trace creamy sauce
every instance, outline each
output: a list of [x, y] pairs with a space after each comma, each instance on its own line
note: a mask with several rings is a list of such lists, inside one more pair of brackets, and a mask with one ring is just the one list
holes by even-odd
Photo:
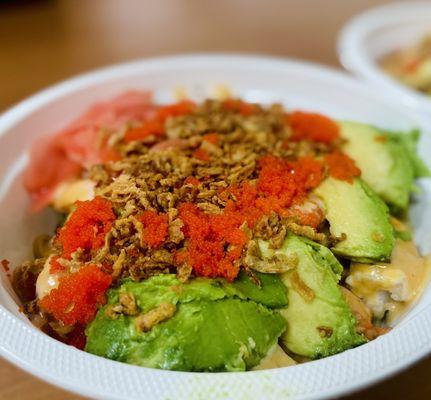
[[[408, 302], [395, 302], [391, 305], [391, 309], [388, 315], [387, 320], [388, 324], [392, 325], [408, 311], [419, 299], [427, 286], [430, 278], [431, 266], [431, 259], [429, 255], [416, 260], [416, 262], [413, 261], [411, 265], [404, 264], [404, 270], [408, 270], [407, 275], [413, 292]], [[415, 247], [415, 251], [417, 255], [417, 251]], [[406, 255], [406, 259], [410, 256]]]
[[289, 357], [280, 346], [277, 344], [271, 348], [265, 358], [261, 360], [260, 364], [253, 368], [253, 370], [261, 370], [277, 368], [285, 367], [295, 365], [296, 361]]
[[53, 289], [57, 287], [59, 283], [59, 279], [61, 275], [60, 273], [51, 273], [50, 271], [51, 267], [50, 263], [51, 257], [49, 257], [46, 261], [42, 270], [37, 279], [36, 284], [36, 293], [38, 300], [48, 294]]
[[428, 281], [430, 266], [429, 259], [420, 256], [414, 244], [408, 241], [397, 240], [394, 250], [392, 254], [390, 263], [368, 264], [352, 263], [349, 275], [346, 280], [347, 284], [351, 287], [352, 292], [364, 300], [366, 304], [370, 307], [377, 318], [381, 318], [387, 312], [387, 321], [389, 324], [400, 317], [418, 298], [422, 293]]

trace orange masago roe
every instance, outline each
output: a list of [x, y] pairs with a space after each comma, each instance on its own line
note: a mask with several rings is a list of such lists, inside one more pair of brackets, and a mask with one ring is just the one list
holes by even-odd
[[196, 150], [195, 150], [192, 155], [196, 158], [202, 161], [208, 161], [210, 160], [210, 156], [206, 150], [200, 148]]
[[179, 216], [184, 224], [183, 230], [184, 234], [189, 240], [187, 250], [177, 253], [176, 257], [176, 261], [180, 263], [185, 262], [192, 266], [196, 275], [208, 277], [223, 277], [230, 281], [236, 277], [239, 271], [239, 266], [234, 262], [240, 258], [243, 249], [247, 241], [247, 235], [239, 228], [244, 219], [240, 213], [226, 211], [221, 214], [206, 214], [192, 203], [183, 203], [179, 209]]
[[259, 107], [255, 104], [246, 102], [242, 100], [230, 98], [224, 101], [223, 101], [222, 105], [224, 109], [229, 111], [238, 113], [244, 116], [249, 116], [257, 112]]
[[333, 177], [337, 179], [346, 181], [352, 183], [354, 178], [360, 176], [361, 172], [359, 168], [356, 165], [353, 159], [352, 159], [347, 155], [339, 151], [334, 151], [325, 156], [325, 162], [329, 170], [329, 174]]
[[218, 134], [214, 132], [210, 133], [208, 133], [204, 135], [203, 136], [203, 140], [215, 145], [217, 145], [220, 139]]
[[161, 246], [166, 239], [168, 232], [168, 216], [165, 214], [160, 214], [155, 211], [147, 210], [142, 213], [138, 218], [143, 225], [143, 235], [142, 240], [151, 248], [156, 248]]
[[287, 116], [287, 123], [292, 127], [293, 133], [292, 140], [307, 140], [324, 143], [330, 143], [339, 138], [339, 126], [331, 119], [321, 114], [299, 111], [297, 111]]
[[95, 197], [93, 200], [76, 202], [76, 208], [63, 227], [59, 230], [55, 241], [62, 246], [62, 258], [70, 258], [72, 254], [79, 248], [85, 251], [97, 249], [103, 246], [106, 234], [109, 232], [116, 217], [113, 211], [111, 202], [101, 197]]
[[259, 165], [261, 168], [257, 184], [257, 188], [260, 194], [260, 198], [256, 200], [256, 204], [266, 215], [273, 211], [282, 214], [286, 208], [292, 205], [303, 201], [309, 191], [317, 186], [324, 178], [322, 164], [316, 159], [309, 157], [305, 157], [301, 158], [296, 161], [290, 161], [269, 155], [260, 158]]
[[152, 135], [157, 136], [163, 136], [165, 133], [165, 122], [170, 117], [185, 115], [191, 113], [196, 107], [195, 103], [188, 101], [182, 101], [180, 102], [160, 107], [153, 118], [147, 121], [144, 121], [142, 125], [131, 129], [126, 132], [124, 139], [126, 143], [138, 140], [143, 140]]
[[236, 277], [239, 271], [238, 261], [247, 242], [248, 238], [243, 229], [245, 223], [251, 228], [257, 223], [262, 216], [275, 212], [282, 214], [287, 211], [288, 207], [304, 199], [308, 191], [317, 186], [323, 180], [323, 165], [315, 159], [305, 158], [292, 162], [268, 154], [259, 161], [260, 171], [256, 186], [248, 182], [228, 188], [226, 192], [227, 197], [233, 195], [235, 200], [228, 200], [225, 208], [221, 214], [205, 214], [195, 205], [187, 202], [179, 207], [179, 216], [184, 224], [183, 232], [188, 241], [186, 250], [178, 253], [176, 257], [177, 263], [185, 262], [191, 265], [197, 275], [209, 277], [223, 277], [230, 281]]
[[102, 272], [96, 265], [86, 265], [76, 272], [71, 274], [66, 275], [60, 278], [58, 287], [53, 289], [45, 296], [40, 301], [40, 305], [43, 310], [53, 315], [56, 319], [62, 321], [65, 325], [85, 324], [92, 320], [97, 310], [98, 306], [102, 305], [106, 302], [105, 293], [113, 281], [111, 276]]
[[198, 186], [200, 183], [199, 179], [193, 176], [188, 176], [184, 181], [184, 185], [189, 184], [194, 186]]
[[50, 273], [53, 273], [61, 271], [64, 269], [63, 265], [59, 262], [60, 256], [53, 256], [50, 260]]

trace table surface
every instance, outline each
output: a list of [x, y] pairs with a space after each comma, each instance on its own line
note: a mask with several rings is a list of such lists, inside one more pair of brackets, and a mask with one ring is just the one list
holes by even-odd
[[[42, 88], [81, 72], [108, 64], [144, 57], [172, 53], [210, 51], [248, 52], [306, 59], [339, 67], [335, 46], [337, 32], [350, 17], [364, 9], [388, 2], [380, 0], [229, 0], [221, 1], [199, 0], [150, 0], [36, 1], [0, 1], [0, 111], [5, 109], [18, 101]], [[409, 369], [388, 380], [361, 392], [348, 396], [344, 400], [375, 399], [406, 399], [415, 400], [431, 398], [431, 358], [427, 358]], [[7, 362], [0, 360], [0, 399], [50, 400], [55, 399], [71, 400], [81, 398], [53, 387], [17, 369]]]

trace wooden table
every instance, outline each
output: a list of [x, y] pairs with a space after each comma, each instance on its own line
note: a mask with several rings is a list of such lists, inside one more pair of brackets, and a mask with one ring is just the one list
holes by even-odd
[[[337, 33], [346, 20], [357, 12], [372, 6], [389, 2], [382, 0], [226, 0], [222, 1], [188, 0], [115, 0], [23, 1], [1, 0], [0, 8], [0, 111], [41, 88], [78, 73], [104, 65], [131, 59], [171, 53], [207, 51], [235, 51], [259, 53], [300, 58], [338, 66], [335, 45]], [[431, 357], [398, 375], [363, 392], [344, 398], [349, 400], [370, 399], [431, 399]], [[50, 400], [55, 399], [71, 400], [79, 397], [50, 386], [11, 366], [8, 362], [0, 360], [0, 399]]]

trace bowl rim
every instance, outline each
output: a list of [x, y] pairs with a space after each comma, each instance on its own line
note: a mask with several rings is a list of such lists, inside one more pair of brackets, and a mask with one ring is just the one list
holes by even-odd
[[397, 2], [384, 5], [369, 9], [349, 19], [339, 32], [337, 40], [337, 52], [341, 63], [346, 70], [367, 81], [374, 86], [379, 86], [387, 91], [389, 96], [394, 95], [405, 105], [413, 109], [418, 109], [424, 112], [431, 112], [431, 97], [421, 93], [413, 89], [391, 77], [375, 64], [375, 60], [371, 59], [363, 48], [363, 44], [364, 40], [369, 33], [384, 26], [389, 23], [403, 22], [407, 18], [411, 18], [418, 15], [424, 15], [424, 8], [431, 14], [431, 3], [426, 1], [410, 1], [408, 2]]
[[[208, 390], [214, 390], [220, 399], [224, 396], [219, 387], [236, 388], [239, 381], [254, 391], [266, 389], [255, 377], [259, 374], [266, 383], [271, 382], [274, 396], [299, 399], [328, 398], [363, 388], [402, 370], [421, 358], [431, 353], [431, 336], [416, 334], [415, 340], [409, 339], [409, 349], [385, 362], [383, 368], [375, 363], [374, 353], [384, 350], [400, 340], [408, 340], [410, 327], [414, 326], [413, 331], [418, 332], [418, 326], [428, 325], [431, 332], [431, 305], [427, 307], [401, 326], [383, 337], [357, 348], [349, 350], [328, 358], [277, 370], [230, 373], [198, 373], [155, 370], [116, 362], [89, 354], [58, 342], [15, 316], [0, 304], [0, 355], [19, 367], [36, 376], [55, 385], [82, 395], [114, 399], [135, 398], [111, 388], [112, 371], [120, 372], [122, 377], [127, 376], [130, 382], [134, 382], [138, 379], [145, 379], [150, 388], [147, 395], [151, 396], [156, 392], [155, 398], [165, 398], [166, 392], [161, 391], [160, 384], [166, 385], [166, 376], [171, 377], [174, 382], [179, 375], [184, 382], [178, 389], [187, 395], [191, 386], [198, 385], [208, 396]], [[237, 54], [206, 53], [158, 57], [133, 61], [103, 68], [69, 79], [42, 91], [17, 104], [0, 116], [0, 135], [3, 135], [6, 130], [45, 104], [74, 92], [88, 85], [103, 82], [137, 70], [171, 67], [178, 64], [203, 63], [216, 61], [230, 63], [245, 61], [261, 68], [289, 69], [295, 68], [355, 89], [371, 93], [371, 89], [344, 72], [309, 62], [251, 55]], [[283, 379], [289, 378], [290, 382], [303, 381], [305, 376], [318, 375], [319, 380], [328, 379], [328, 369], [334, 371], [337, 377], [331, 386], [317, 389], [312, 392], [296, 392], [294, 386], [292, 393], [287, 393], [283, 385], [278, 386]], [[83, 368], [74, 375], [68, 377], [61, 373], [60, 368], [65, 366], [64, 361]], [[50, 360], [43, 360], [40, 353], [27, 353], [29, 345], [44, 349], [50, 348]], [[352, 361], [361, 367], [362, 375], [353, 380], [349, 369]], [[89, 385], [88, 380], [99, 366], [105, 374], [100, 375], [93, 385]], [[420, 115], [409, 111], [414, 120], [418, 121], [419, 126], [423, 127], [427, 124]], [[372, 93], [389, 107], [394, 107], [382, 94]], [[20, 337], [25, 337], [28, 344], [27, 349], [22, 349]], [[361, 362], [366, 363], [369, 368], [364, 373]]]

